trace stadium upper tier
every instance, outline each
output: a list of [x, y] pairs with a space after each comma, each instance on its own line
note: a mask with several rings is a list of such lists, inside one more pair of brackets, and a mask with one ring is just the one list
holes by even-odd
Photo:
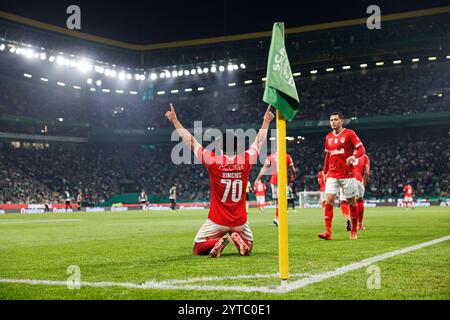
[[[148, 73], [155, 72], [159, 74], [162, 70], [177, 71], [181, 68], [186, 69], [210, 67], [214, 63], [220, 64], [232, 61], [246, 64], [248, 70], [265, 70], [270, 42], [272, 21], [267, 21], [267, 29], [259, 32], [176, 42], [153, 44], [136, 44], [116, 41], [94, 36], [83, 32], [74, 32], [58, 26], [49, 25], [0, 11], [0, 36], [12, 42], [20, 42], [32, 45], [36, 48], [48, 50], [46, 54], [62, 52], [75, 55], [83, 54], [94, 60], [129, 68], [140, 68]], [[382, 29], [370, 30], [366, 24], [368, 16], [363, 14], [357, 19], [330, 22], [306, 26], [286, 25], [286, 46], [291, 62], [294, 66], [324, 62], [328, 64], [345, 61], [355, 61], [361, 59], [391, 57], [399, 54], [410, 55], [422, 51], [448, 50], [450, 46], [450, 6], [391, 14], [382, 13]]]
[[[212, 79], [199, 85], [189, 84], [183, 87], [169, 86], [164, 88], [150, 87], [130, 95], [131, 87], [113, 87], [108, 79], [93, 78], [89, 84], [74, 72], [62, 72], [57, 67], [44, 69], [29, 62], [12, 66], [8, 65], [15, 57], [0, 57], [0, 64], [3, 71], [0, 76], [0, 108], [3, 131], [39, 133], [46, 124], [49, 134], [88, 136], [91, 129], [155, 129], [169, 127], [169, 123], [163, 118], [170, 102], [176, 106], [179, 118], [187, 126], [192, 126], [194, 121], [202, 120], [204, 126], [221, 127], [232, 125], [254, 125], [259, 123], [265, 108], [263, 100], [264, 82], [260, 79], [246, 81], [229, 78]], [[450, 111], [450, 56], [439, 61], [429, 60], [391, 65], [382, 65], [367, 69], [329, 72], [321, 74], [306, 74], [295, 77], [301, 103], [295, 121], [327, 119], [331, 111], [340, 111], [347, 118], [383, 115], [396, 115], [443, 111]]]

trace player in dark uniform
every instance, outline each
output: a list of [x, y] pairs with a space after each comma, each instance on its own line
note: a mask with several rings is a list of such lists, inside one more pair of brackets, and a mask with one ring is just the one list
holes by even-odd
[[292, 211], [295, 212], [295, 192], [294, 194], [292, 183], [288, 185], [287, 193], [288, 207], [290, 203], [292, 206]]
[[171, 211], [175, 211], [176, 201], [176, 191], [177, 193], [176, 185], [174, 185], [170, 188], [169, 193], [169, 197], [171, 204]]
[[139, 197], [139, 202], [141, 206], [142, 210], [146, 210], [145, 209], [148, 203], [148, 198], [146, 193], [145, 190], [142, 190]]
[[82, 211], [81, 210], [83, 204], [84, 198], [83, 194], [81, 190], [80, 189], [77, 195], [77, 201], [78, 207], [78, 211]]
[[67, 188], [64, 192], [65, 196], [65, 207], [66, 213], [68, 209], [72, 209], [71, 204], [71, 197], [69, 192]]

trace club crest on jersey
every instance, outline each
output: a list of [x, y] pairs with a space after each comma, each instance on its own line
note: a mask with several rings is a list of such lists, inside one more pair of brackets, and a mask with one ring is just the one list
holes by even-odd
[[344, 143], [345, 141], [345, 137], [342, 137], [340, 140], [341, 143]]

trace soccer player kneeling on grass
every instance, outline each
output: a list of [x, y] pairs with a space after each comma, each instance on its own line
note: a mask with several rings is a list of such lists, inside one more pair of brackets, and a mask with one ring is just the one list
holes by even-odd
[[365, 149], [362, 143], [353, 130], [343, 128], [344, 116], [340, 113], [336, 112], [331, 114], [330, 119], [330, 124], [333, 131], [326, 136], [325, 143], [325, 149], [326, 153], [323, 171], [326, 179], [325, 186], [326, 202], [324, 210], [324, 216], [326, 231], [318, 235], [321, 239], [331, 240], [331, 227], [333, 216], [333, 205], [337, 194], [342, 187], [342, 193], [349, 206], [351, 223], [350, 239], [357, 239], [358, 212], [356, 198], [358, 195], [358, 188], [354, 173], [353, 164], [355, 160], [365, 154]]
[[262, 126], [254, 142], [248, 150], [238, 154], [237, 136], [228, 132], [223, 134], [220, 142], [222, 151], [220, 155], [205, 149], [200, 144], [181, 124], [177, 118], [173, 104], [165, 115], [168, 120], [172, 122], [179, 135], [208, 170], [210, 181], [210, 208], [208, 218], [196, 235], [193, 250], [194, 254], [199, 255], [209, 254], [210, 257], [220, 257], [223, 250], [229, 242], [233, 242], [241, 255], [246, 256], [250, 255], [253, 245], [253, 236], [247, 221], [247, 214], [245, 206], [246, 199], [245, 193], [251, 168], [257, 159], [259, 150], [266, 139], [269, 125], [274, 118], [269, 106], [266, 111]]

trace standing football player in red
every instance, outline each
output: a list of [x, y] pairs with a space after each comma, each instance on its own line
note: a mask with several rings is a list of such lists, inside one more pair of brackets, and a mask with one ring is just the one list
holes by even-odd
[[333, 112], [330, 117], [330, 124], [333, 131], [326, 136], [325, 143], [325, 150], [324, 173], [326, 181], [325, 186], [326, 202], [324, 212], [324, 216], [326, 231], [318, 235], [321, 239], [332, 240], [331, 229], [333, 214], [333, 206], [336, 195], [341, 187], [343, 194], [349, 205], [352, 224], [350, 234], [350, 239], [357, 239], [357, 209], [356, 198], [358, 190], [353, 168], [353, 163], [355, 159], [361, 157], [365, 152], [364, 146], [353, 130], [343, 128], [344, 116], [338, 112]]
[[364, 208], [364, 198], [365, 188], [367, 184], [369, 178], [370, 172], [370, 161], [366, 153], [360, 157], [356, 159], [353, 163], [355, 175], [357, 181], [358, 189], [357, 201], [358, 215], [358, 230], [363, 230], [366, 228], [363, 226]]
[[265, 201], [266, 187], [265, 183], [260, 180], [256, 180], [253, 190], [254, 191], [256, 196], [259, 213], [262, 214], [263, 208], [264, 210]]
[[[277, 203], [276, 212], [273, 222], [278, 228], [278, 168], [277, 164], [278, 158], [278, 153], [274, 152], [267, 157], [263, 167], [261, 169], [256, 180], [259, 180], [266, 171], [270, 167], [272, 171], [270, 182], [272, 197]], [[286, 152], [286, 158], [287, 168], [291, 168], [291, 181], [294, 181], [296, 178], [296, 171], [291, 156]], [[288, 191], [288, 185], [286, 189]]]
[[412, 208], [410, 209], [414, 209], [413, 206], [413, 188], [410, 184], [406, 184], [403, 189], [404, 193], [404, 201], [406, 208], [407, 209]]
[[171, 111], [166, 112], [165, 116], [174, 126], [179, 135], [208, 170], [210, 181], [210, 208], [208, 218], [196, 235], [192, 253], [198, 255], [209, 254], [210, 257], [220, 257], [223, 250], [230, 241], [234, 243], [239, 252], [243, 256], [250, 255], [253, 245], [253, 236], [247, 221], [246, 200], [245, 193], [251, 168], [257, 159], [259, 150], [267, 137], [269, 124], [274, 118], [269, 106], [265, 113], [262, 126], [257, 135], [255, 140], [249, 149], [243, 153], [237, 154], [238, 146], [238, 140], [236, 135], [227, 131], [223, 134], [220, 142], [222, 151], [220, 155], [204, 149], [189, 131], [185, 129], [177, 118], [174, 107], [170, 104]]

